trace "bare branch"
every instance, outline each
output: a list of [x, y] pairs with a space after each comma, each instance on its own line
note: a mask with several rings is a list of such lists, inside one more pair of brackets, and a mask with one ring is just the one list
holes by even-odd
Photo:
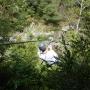
[[0, 43], [0, 45], [6, 45], [19, 44], [30, 43], [35, 42], [33, 43], [44, 41], [42, 40], [30, 40], [32, 41], [28, 41], [18, 42], [8, 42]]

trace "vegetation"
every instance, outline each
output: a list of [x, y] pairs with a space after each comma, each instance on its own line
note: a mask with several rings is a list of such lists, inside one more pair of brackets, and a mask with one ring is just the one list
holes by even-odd
[[[0, 0], [0, 90], [90, 90], [90, 84], [89, 86], [90, 80], [90, 29], [90, 0]], [[33, 23], [37, 26], [35, 30], [33, 27], [29, 28], [31, 29], [26, 32], [34, 37], [31, 32], [37, 30], [38, 33], [38, 28], [39, 23], [42, 23], [40, 27], [39, 26], [39, 30], [41, 26], [42, 28], [41, 30], [43, 30], [43, 24], [46, 31], [47, 28], [47, 31], [52, 32], [48, 30], [54, 30], [54, 33], [56, 33], [58, 32], [56, 31], [60, 31], [60, 36], [57, 41], [58, 41], [59, 45], [56, 49], [56, 50], [59, 55], [60, 62], [54, 65], [50, 66], [41, 60], [39, 58], [37, 53], [38, 51], [38, 43], [40, 42], [28, 42], [24, 43], [18, 42], [18, 44], [12, 44], [11, 43], [9, 39], [11, 37], [18, 32], [20, 33], [25, 32], [25, 28], [28, 28], [31, 24], [32, 27], [32, 22]], [[41, 36], [37, 36], [37, 40], [47, 40], [49, 36], [45, 36], [43, 31], [43, 34]], [[66, 31], [62, 31], [62, 27], [64, 27], [68, 25], [71, 27]], [[56, 41], [56, 39], [55, 34], [51, 36], [53, 36]], [[56, 34], [57, 38], [59, 36]], [[10, 43], [10, 44], [4, 44], [6, 43]]]

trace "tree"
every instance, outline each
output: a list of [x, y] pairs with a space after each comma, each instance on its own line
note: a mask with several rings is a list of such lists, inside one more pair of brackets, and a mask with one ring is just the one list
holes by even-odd
[[[0, 88], [3, 90], [18, 90], [22, 89], [22, 90], [26, 89], [27, 90], [31, 89], [32, 90], [36, 90], [41, 87], [42, 87], [41, 84], [42, 86], [42, 81], [39, 80], [42, 78], [40, 74], [41, 70], [41, 65], [37, 55], [37, 51], [35, 50], [37, 50], [35, 44], [31, 43], [29, 44], [27, 44], [15, 45], [6, 50], [5, 56], [5, 60], [1, 63], [0, 64], [0, 78], [2, 81], [2, 86], [0, 83]], [[3, 73], [3, 77], [2, 75]], [[4, 80], [5, 78], [5, 82]]]
[[57, 22], [61, 20], [60, 19], [57, 6], [58, 6], [58, 2], [60, 1], [54, 0], [55, 1], [49, 0], [36, 0], [38, 1], [34, 0], [35, 1], [31, 0], [27, 0], [28, 4], [28, 5], [30, 8], [31, 12], [33, 12], [34, 16], [41, 18], [42, 16], [42, 20], [43, 18], [46, 22], [53, 23], [59, 23]]

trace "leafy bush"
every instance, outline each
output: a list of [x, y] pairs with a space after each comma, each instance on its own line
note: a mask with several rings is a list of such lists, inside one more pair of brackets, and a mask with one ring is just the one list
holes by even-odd
[[[40, 72], [41, 68], [40, 65], [41, 65], [37, 55], [37, 51], [36, 46], [32, 43], [28, 44], [30, 43], [23, 45], [17, 45], [10, 47], [6, 52], [5, 54], [6, 58], [5, 56], [5, 61], [2, 62], [0, 66], [0, 74], [1, 78], [0, 79], [2, 78], [3, 85], [2, 87], [0, 83], [0, 85], [1, 89], [4, 90], [21, 90], [19, 89], [26, 90], [38, 90], [33, 88], [38, 88], [42, 86], [40, 86], [41, 80], [40, 82], [41, 77]], [[5, 78], [5, 82], [4, 80]]]
[[67, 45], [66, 39], [63, 36], [62, 38], [62, 42], [64, 50], [63, 49], [63, 54], [61, 54], [60, 59], [61, 62], [59, 63], [58, 64], [59, 67], [54, 71], [49, 71], [47, 75], [45, 82], [46, 81], [47, 88], [48, 87], [54, 90], [81, 90], [79, 89], [84, 90], [89, 90], [90, 88], [89, 84], [90, 82], [90, 47], [89, 43], [90, 41], [89, 41], [83, 37], [80, 33], [78, 37], [75, 36], [74, 39], [73, 39], [69, 42], [71, 43]]

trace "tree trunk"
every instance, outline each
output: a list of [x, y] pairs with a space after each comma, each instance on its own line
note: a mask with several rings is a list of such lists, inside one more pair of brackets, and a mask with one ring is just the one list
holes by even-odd
[[83, 9], [83, 4], [84, 0], [82, 0], [80, 4], [81, 8], [80, 6], [80, 11], [79, 18], [77, 22], [77, 30], [79, 30], [80, 26], [81, 17]]

